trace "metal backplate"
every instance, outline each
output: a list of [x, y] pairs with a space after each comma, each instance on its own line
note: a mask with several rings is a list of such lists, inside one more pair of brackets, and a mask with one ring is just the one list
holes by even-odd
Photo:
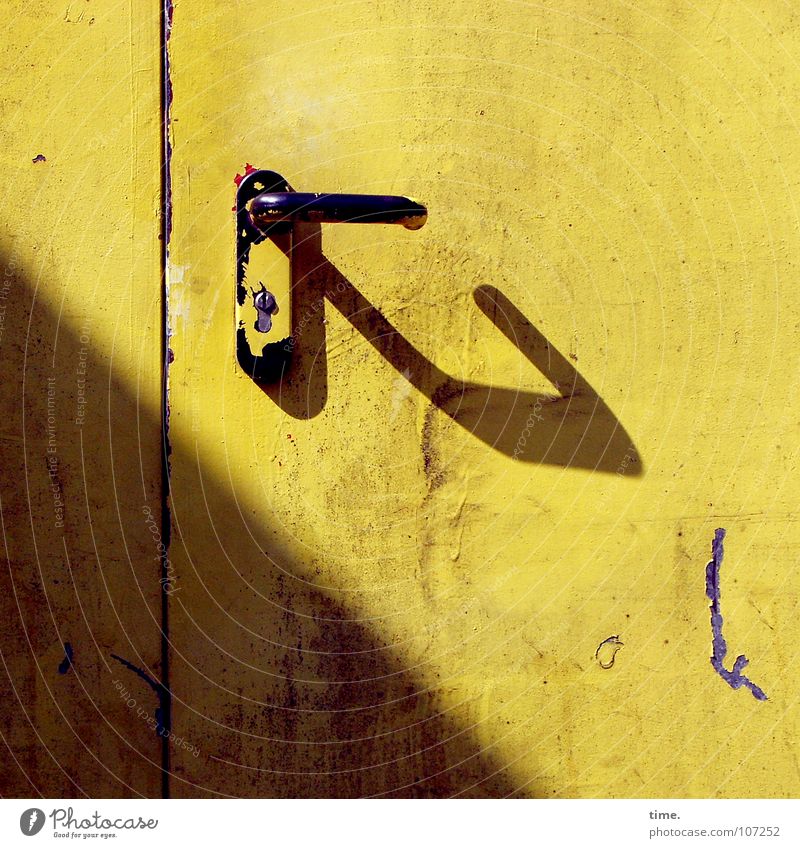
[[278, 381], [289, 366], [293, 344], [291, 308], [291, 226], [281, 225], [262, 231], [253, 226], [246, 206], [258, 194], [265, 191], [292, 191], [285, 180], [274, 172], [255, 170], [240, 179], [237, 195], [237, 254], [235, 308], [236, 349], [239, 366], [258, 383], [265, 383]]

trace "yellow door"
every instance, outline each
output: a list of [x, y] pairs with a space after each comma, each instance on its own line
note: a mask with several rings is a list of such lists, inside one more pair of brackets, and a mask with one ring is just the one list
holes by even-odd
[[[200, 750], [173, 756], [175, 795], [795, 796], [799, 790], [797, 688], [792, 671], [797, 648], [797, 304], [797, 26], [782, 4], [598, 3], [438, 2], [313, 4], [242, 2], [230, 7], [188, 0], [175, 6], [170, 43], [173, 219], [169, 279], [174, 594], [169, 602], [174, 731]], [[385, 225], [297, 226], [294, 233], [293, 302], [294, 361], [284, 381], [260, 387], [236, 365], [234, 179], [248, 165], [278, 172], [298, 191], [407, 195], [428, 205], [429, 221], [419, 232]], [[288, 261], [268, 241], [252, 248], [251, 290], [288, 274]], [[711, 598], [723, 620], [728, 652], [712, 641]], [[706, 573], [716, 529], [725, 529], [725, 555]]]
[[[169, 143], [160, 148], [158, 8], [102, 0], [95, 10], [6, 2], [15, 58], [6, 58], [2, 155], [7, 175], [3, 210], [0, 348], [3, 358], [3, 684], [4, 795], [499, 796], [573, 797], [796, 796], [800, 790], [796, 683], [798, 522], [796, 295], [798, 28], [784, 4], [596, 3], [359, 2], [312, 4], [186, 0], [167, 7]], [[247, 288], [294, 286], [275, 318], [275, 333], [293, 333], [291, 368], [281, 380], [259, 385], [237, 364], [235, 183], [249, 165], [281, 174], [295, 190], [409, 196], [426, 204], [430, 220], [417, 232], [390, 225], [296, 225], [290, 257], [286, 237], [252, 246]], [[169, 521], [161, 527], [161, 331], [168, 333]], [[161, 323], [161, 264], [166, 262], [166, 328]]]
[[3, 183], [0, 211], [0, 522], [0, 599], [0, 793], [4, 797], [156, 797], [168, 788], [162, 768], [165, 747], [157, 733], [165, 700], [163, 688], [160, 581], [166, 536], [161, 525], [161, 249], [159, 231], [161, 141], [159, 11], [156, 3], [124, 3], [114, 0], [60, 4], [6, 0], [0, 3], [2, 21], [0, 143]]

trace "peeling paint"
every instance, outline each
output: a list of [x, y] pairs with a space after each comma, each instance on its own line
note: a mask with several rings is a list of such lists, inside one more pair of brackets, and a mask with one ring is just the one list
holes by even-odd
[[168, 335], [171, 337], [181, 329], [181, 323], [189, 320], [189, 306], [190, 296], [183, 286], [187, 267], [168, 262], [166, 275], [169, 297]]
[[723, 663], [727, 653], [727, 645], [722, 632], [723, 620], [720, 609], [720, 571], [724, 553], [723, 542], [726, 531], [722, 528], [715, 530], [715, 535], [712, 545], [712, 558], [706, 568], [706, 593], [711, 602], [711, 622], [713, 638], [713, 653], [710, 660], [712, 665], [719, 675], [735, 690], [743, 686], [748, 688], [756, 699], [764, 701], [768, 698], [762, 690], [745, 676], [740, 673], [749, 662], [744, 655], [738, 655], [732, 671], [727, 670]]
[[188, 269], [188, 266], [184, 266], [172, 263], [168, 265], [169, 271], [170, 284], [180, 284], [184, 282], [185, 274]]

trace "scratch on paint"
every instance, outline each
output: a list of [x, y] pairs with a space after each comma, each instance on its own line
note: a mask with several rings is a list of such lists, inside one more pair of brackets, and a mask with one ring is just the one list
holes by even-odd
[[159, 735], [166, 735], [168, 731], [165, 724], [165, 719], [167, 716], [167, 709], [171, 695], [168, 688], [155, 680], [143, 670], [121, 657], [112, 653], [111, 657], [133, 672], [148, 684], [158, 696], [159, 705], [155, 712], [156, 726], [156, 733]]
[[58, 672], [63, 675], [67, 673], [72, 666], [73, 654], [73, 649], [70, 642], [64, 642], [64, 658], [58, 667]]
[[723, 663], [727, 653], [727, 645], [722, 632], [723, 619], [720, 610], [720, 571], [724, 553], [723, 542], [726, 531], [720, 527], [715, 532], [712, 548], [712, 558], [706, 568], [706, 593], [711, 602], [710, 606], [713, 641], [713, 653], [710, 659], [712, 666], [723, 679], [735, 690], [743, 686], [748, 688], [756, 699], [764, 701], [768, 698], [760, 688], [740, 672], [750, 663], [744, 655], [739, 655], [735, 661], [732, 671], [727, 670]]

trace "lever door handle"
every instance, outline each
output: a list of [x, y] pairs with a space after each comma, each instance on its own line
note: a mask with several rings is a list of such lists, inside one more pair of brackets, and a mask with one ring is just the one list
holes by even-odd
[[343, 194], [318, 194], [294, 192], [264, 192], [255, 197], [250, 205], [249, 211], [252, 221], [261, 230], [277, 224], [300, 221], [326, 223], [373, 223], [400, 224], [410, 230], [420, 229], [427, 221], [427, 210], [423, 205], [409, 198], [398, 196]]
[[[292, 286], [291, 271], [291, 242], [293, 226], [298, 222], [331, 223], [368, 223], [399, 224], [410, 230], [419, 230], [427, 221], [427, 208], [413, 199], [399, 196], [346, 194], [319, 194], [294, 192], [283, 177], [272, 171], [257, 170], [246, 175], [239, 183], [236, 206], [237, 222], [237, 261], [235, 323], [237, 359], [241, 367], [259, 384], [278, 381], [288, 368], [295, 345], [291, 315]], [[251, 247], [265, 241], [272, 242], [271, 258], [259, 257], [257, 269], [251, 265]]]

